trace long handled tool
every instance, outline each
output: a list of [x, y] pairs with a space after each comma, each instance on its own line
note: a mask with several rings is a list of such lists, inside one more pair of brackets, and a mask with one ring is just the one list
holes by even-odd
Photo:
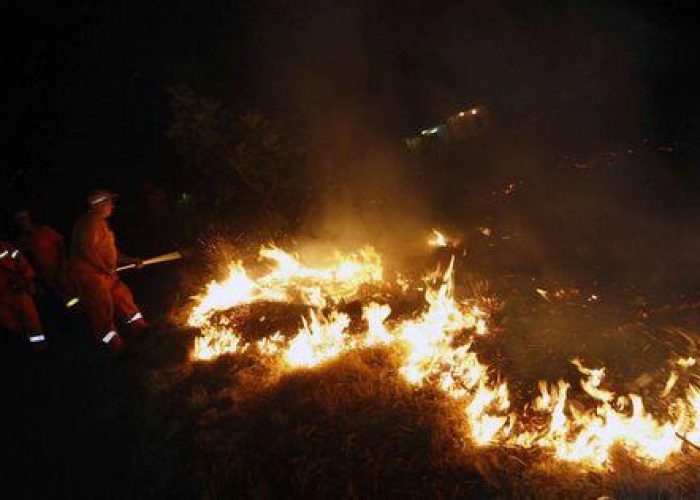
[[[142, 261], [142, 265], [145, 266], [182, 259], [183, 255], [179, 252], [173, 252], [146, 259]], [[130, 269], [136, 268], [138, 266], [134, 263], [118, 267], [116, 270], [118, 272]]]
[[[145, 266], [165, 262], [177, 260], [181, 259], [184, 256], [179, 252], [173, 252], [147, 259], [141, 262], [143, 266]], [[77, 297], [71, 297], [65, 304], [65, 308], [71, 308], [77, 305], [81, 300]], [[122, 271], [130, 269], [136, 268], [136, 264], [128, 264], [117, 268], [116, 271]]]

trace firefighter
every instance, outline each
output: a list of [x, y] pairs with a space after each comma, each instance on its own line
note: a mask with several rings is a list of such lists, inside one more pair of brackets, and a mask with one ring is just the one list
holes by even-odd
[[103, 189], [98, 189], [91, 192], [87, 197], [88, 210], [76, 223], [73, 230], [69, 263], [71, 274], [92, 330], [100, 342], [113, 352], [119, 351], [122, 346], [122, 339], [115, 326], [115, 316], [126, 323], [135, 331], [146, 329], [147, 324], [133, 298], [131, 291], [119, 278], [116, 271], [117, 265], [134, 264], [137, 268], [142, 266], [141, 260], [123, 255], [118, 251], [113, 233], [107, 221], [113, 212], [116, 194]]
[[70, 301], [75, 296], [69, 283], [67, 272], [67, 258], [65, 244], [63, 236], [49, 226], [36, 224], [28, 211], [22, 210], [15, 213], [15, 221], [21, 232], [18, 242], [18, 247], [31, 261], [42, 283], [64, 304]]
[[29, 263], [15, 246], [8, 242], [0, 241], [0, 328], [11, 334], [24, 336], [29, 344], [35, 349], [41, 349], [47, 344], [40, 318], [32, 296], [34, 289], [35, 272]]

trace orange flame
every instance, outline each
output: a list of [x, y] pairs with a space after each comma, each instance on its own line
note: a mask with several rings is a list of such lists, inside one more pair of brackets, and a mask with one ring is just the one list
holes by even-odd
[[[424, 309], [412, 318], [390, 321], [391, 308], [386, 304], [370, 303], [362, 309], [367, 328], [362, 334], [349, 334], [349, 316], [335, 311], [325, 316], [311, 309], [298, 332], [290, 337], [278, 333], [254, 344], [259, 354], [283, 360], [284, 369], [312, 368], [354, 349], [383, 345], [402, 354], [399, 374], [412, 385], [434, 384], [461, 405], [471, 441], [482, 446], [501, 444], [547, 450], [556, 458], [590, 468], [609, 468], [612, 447], [621, 446], [631, 456], [650, 464], [661, 464], [683, 447], [683, 439], [700, 442], [700, 389], [690, 385], [684, 396], [670, 405], [668, 417], [654, 417], [646, 411], [642, 398], [634, 394], [619, 396], [602, 386], [606, 368], [588, 368], [578, 359], [572, 360], [582, 375], [581, 387], [590, 398], [587, 408], [568, 403], [569, 384], [561, 379], [555, 383], [539, 382], [539, 394], [530, 406], [545, 419], [543, 424], [533, 425], [511, 408], [508, 383], [497, 379], [487, 365], [481, 363], [473, 348], [480, 335], [489, 335], [489, 316], [473, 301], [457, 301], [454, 296], [454, 257], [450, 262], [438, 286], [426, 289]], [[344, 256], [338, 253], [332, 266], [319, 269], [304, 267], [296, 257], [277, 248], [263, 248], [259, 255], [275, 263], [270, 272], [256, 279], [251, 278], [240, 263], [234, 264], [226, 280], [209, 284], [191, 312], [189, 324], [201, 328], [201, 336], [196, 339], [193, 356], [196, 360], [207, 361], [224, 354], [241, 353], [250, 347], [224, 319], [215, 319], [214, 312], [257, 301], [301, 301], [313, 307], [319, 307], [356, 294], [362, 284], [382, 281], [381, 258], [370, 246], [358, 252]], [[675, 363], [685, 369], [695, 363], [692, 357]]]

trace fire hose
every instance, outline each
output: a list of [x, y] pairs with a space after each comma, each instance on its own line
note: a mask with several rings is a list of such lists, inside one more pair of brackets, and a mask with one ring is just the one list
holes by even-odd
[[[181, 259], [184, 256], [179, 252], [172, 252], [147, 259], [146, 259], [141, 262], [141, 266], [139, 266], [135, 263], [133, 263], [117, 267], [116, 271], [119, 272], [140, 267], [142, 267]], [[78, 304], [81, 300], [77, 297], [72, 297], [71, 299], [67, 300], [65, 304], [66, 308], [71, 308]]]

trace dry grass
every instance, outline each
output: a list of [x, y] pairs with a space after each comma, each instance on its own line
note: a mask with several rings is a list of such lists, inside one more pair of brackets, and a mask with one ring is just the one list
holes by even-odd
[[[700, 452], [690, 448], [663, 468], [651, 469], [617, 451], [610, 472], [592, 471], [557, 461], [541, 451], [502, 447], [476, 448], [470, 443], [460, 407], [437, 389], [412, 387], [396, 373], [401, 361], [389, 347], [354, 351], [312, 370], [285, 371], [273, 361], [258, 359], [253, 353], [222, 357], [211, 363], [194, 363], [182, 357], [192, 333], [165, 331], [153, 336], [147, 350], [154, 366], [148, 384], [150, 405], [140, 448], [133, 465], [132, 496], [144, 497], [249, 498], [463, 498], [468, 497], [533, 498], [693, 498], [700, 489]], [[502, 369], [513, 390], [513, 403], [518, 406], [531, 399], [537, 379], [565, 377], [576, 386], [579, 375], [568, 360], [576, 354], [610, 368], [610, 382], [621, 391], [623, 382], [665, 364], [668, 353], [639, 332], [652, 326], [632, 322], [617, 303], [585, 308], [549, 303], [525, 293], [511, 297], [508, 306], [497, 310], [498, 335], [479, 340], [479, 352], [486, 362]], [[260, 303], [224, 312], [247, 341], [275, 331], [295, 332], [305, 308], [296, 305]], [[421, 304], [420, 295], [399, 298], [386, 291], [382, 301], [392, 303], [392, 319], [412, 314]], [[352, 302], [337, 306], [352, 317], [351, 331], [357, 325], [362, 303]], [[666, 378], [662, 372], [653, 389], [657, 395]], [[477, 284], [478, 295], [488, 294], [484, 285]]]
[[541, 452], [500, 447], [474, 448], [468, 441], [458, 406], [435, 389], [410, 387], [397, 373], [398, 355], [388, 349], [368, 349], [347, 354], [316, 369], [283, 372], [274, 364], [265, 364], [249, 355], [223, 357], [213, 363], [197, 364], [190, 363], [154, 372], [150, 383], [153, 405], [150, 421], [134, 469], [140, 473], [133, 482], [132, 493], [139, 496], [191, 496], [203, 498], [302, 498], [463, 498], [467, 497], [538, 498], [596, 498], [607, 495], [616, 498], [687, 498], [700, 488], [698, 453], [692, 450], [672, 462], [667, 468], [651, 470], [618, 452], [611, 472], [601, 473], [580, 470], [578, 466], [556, 462]]

